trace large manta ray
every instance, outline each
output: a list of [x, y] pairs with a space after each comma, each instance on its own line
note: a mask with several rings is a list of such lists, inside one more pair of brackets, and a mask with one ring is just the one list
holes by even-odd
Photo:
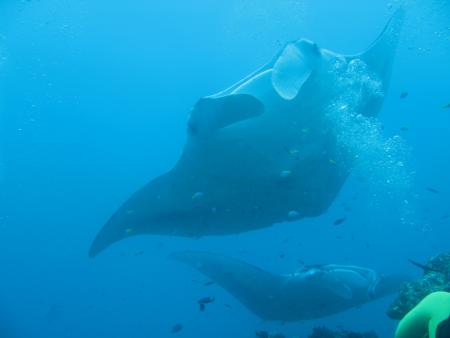
[[383, 276], [370, 269], [355, 266], [337, 265], [320, 265], [308, 267], [296, 273], [285, 275], [276, 275], [235, 259], [220, 255], [201, 252], [182, 252], [173, 254], [171, 258], [184, 263], [196, 269], [218, 284], [235, 297], [252, 312], [256, 315], [265, 320], [293, 321], [315, 319], [338, 313], [399, 291], [402, 286], [409, 278], [399, 275], [391, 275]]
[[[330, 109], [338, 102], [350, 107], [355, 116], [375, 117], [381, 108], [391, 71], [393, 56], [404, 14], [399, 10], [393, 16], [380, 36], [366, 52], [353, 56], [343, 56], [318, 47], [315, 43], [302, 39], [287, 44], [268, 64], [222, 92], [200, 99], [192, 109], [188, 122], [188, 138], [181, 157], [173, 169], [152, 181], [134, 194], [110, 219], [95, 239], [90, 250], [90, 256], [94, 256], [111, 244], [127, 237], [142, 234], [157, 234], [192, 237], [238, 233], [270, 226], [274, 223], [321, 215], [334, 200], [350, 172], [351, 162], [337, 143], [337, 126], [329, 117]], [[379, 82], [381, 93], [375, 92], [361, 82], [361, 78], [374, 79]], [[348, 78], [343, 85], [342, 77]]]

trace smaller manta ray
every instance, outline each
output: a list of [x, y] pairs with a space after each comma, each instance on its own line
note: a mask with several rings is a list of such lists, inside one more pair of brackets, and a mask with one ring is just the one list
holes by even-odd
[[353, 154], [348, 154], [339, 140], [338, 134], [342, 128], [330, 116], [330, 110], [340, 116], [350, 110], [355, 117], [375, 118], [380, 111], [389, 83], [395, 49], [403, 19], [403, 11], [399, 10], [393, 16], [380, 36], [366, 52], [355, 55], [341, 55], [319, 47], [313, 42], [303, 39], [288, 43], [273, 59], [260, 69], [227, 89], [199, 100], [190, 113], [187, 125], [188, 137], [181, 157], [170, 171], [156, 178], [132, 195], [111, 217], [100, 231], [91, 246], [89, 256], [93, 257], [112, 244], [125, 238], [145, 234], [179, 236], [197, 238], [204, 236], [233, 234], [268, 227], [276, 223], [298, 220], [307, 217], [317, 217], [324, 213], [332, 203], [351, 172]]
[[320, 265], [307, 267], [296, 273], [285, 275], [276, 275], [241, 261], [221, 255], [201, 252], [181, 252], [172, 254], [171, 258], [184, 263], [196, 269], [225, 289], [235, 297], [253, 313], [264, 320], [294, 321], [316, 319], [338, 313], [399, 291], [402, 286], [410, 278], [400, 275], [381, 275], [370, 269], [356, 266], [338, 265]]

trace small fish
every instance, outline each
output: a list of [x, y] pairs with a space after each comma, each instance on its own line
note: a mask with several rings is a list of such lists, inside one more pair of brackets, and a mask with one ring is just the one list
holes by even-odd
[[430, 192], [435, 194], [439, 194], [439, 191], [431, 187], [427, 187], [426, 190]]
[[442, 107], [444, 109], [450, 109], [450, 103], [447, 104]]
[[291, 176], [292, 172], [289, 170], [284, 170], [282, 171], [281, 171], [279, 176], [282, 178], [286, 178], [290, 176]]
[[126, 228], [125, 231], [127, 234], [131, 234], [134, 230], [133, 228]]
[[299, 152], [300, 151], [294, 148], [290, 148], [286, 146], [285, 146], [283, 147], [286, 152], [290, 155], [297, 155]]
[[171, 330], [171, 333], [177, 333], [181, 331], [182, 331], [183, 327], [183, 325], [178, 323], [179, 324], [174, 325]]
[[408, 92], [403, 92], [400, 94], [400, 98], [402, 99], [404, 99], [410, 94]]
[[300, 217], [300, 213], [294, 210], [290, 211], [289, 210], [288, 217], [291, 219], [298, 219]]
[[286, 255], [283, 253], [282, 253], [278, 256], [282, 259], [284, 259]]
[[200, 299], [197, 301], [199, 305], [199, 309], [202, 313], [205, 310], [206, 304], [209, 304], [215, 301], [215, 297], [213, 297], [207, 296], [209, 297], [204, 297]]
[[229, 309], [232, 309], [232, 306], [228, 304], [225, 304], [225, 307]]
[[197, 192], [193, 194], [192, 197], [193, 200], [200, 198], [204, 196], [204, 193], [202, 192]]
[[304, 133], [309, 133], [310, 130], [308, 128], [304, 128], [300, 130]]
[[333, 223], [334, 226], [336, 226], [340, 225], [346, 221], [348, 219], [345, 217], [340, 218], [336, 219]]
[[203, 286], [209, 286], [215, 284], [215, 282], [213, 281], [209, 281], [204, 283], [203, 282]]
[[400, 128], [400, 131], [404, 132], [409, 131], [409, 128], [405, 126], [404, 126]]
[[329, 159], [329, 162], [334, 165], [338, 164], [337, 163], [335, 160], [331, 159]]
[[213, 297], [207, 296], [209, 297], [204, 297], [198, 300], [198, 303], [201, 304], [209, 304], [215, 301], [215, 297]]

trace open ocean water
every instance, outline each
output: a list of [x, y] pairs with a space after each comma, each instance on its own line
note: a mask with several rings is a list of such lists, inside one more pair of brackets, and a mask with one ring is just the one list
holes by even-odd
[[[257, 330], [283, 334], [286, 338], [307, 337], [317, 325], [359, 331], [374, 330], [381, 338], [393, 337], [397, 323], [385, 314], [396, 294], [325, 317], [312, 320], [279, 321], [262, 320], [228, 292], [196, 270], [167, 257], [186, 249], [230, 256], [276, 274], [291, 273], [313, 264], [340, 264], [366, 267], [384, 274], [397, 273], [418, 277], [422, 272], [407, 259], [425, 262], [431, 256], [450, 250], [450, 6], [449, 0], [281, 0], [175, 1], [0, 0], [0, 338], [61, 338], [65, 337], [154, 338], [256, 337]], [[364, 64], [336, 65], [332, 89], [343, 93], [325, 111], [339, 149], [352, 156], [351, 173], [337, 195], [322, 214], [249, 231], [215, 236], [194, 235], [190, 238], [174, 236], [177, 232], [137, 236], [116, 243], [93, 258], [89, 257], [90, 245], [108, 219], [132, 193], [176, 165], [187, 139], [186, 120], [199, 98], [222, 91], [272, 59], [290, 41], [305, 37], [319, 46], [348, 56], [366, 51], [398, 8], [404, 8], [405, 20], [395, 55], [388, 90], [383, 93], [377, 80], [368, 77]], [[354, 115], [352, 108], [360, 105], [361, 87], [385, 101], [377, 119]], [[276, 130], [260, 147], [268, 150], [282, 135]], [[183, 225], [192, 221], [190, 214], [177, 213], [171, 216]], [[201, 188], [192, 191], [192, 200], [209, 197]], [[313, 156], [320, 150], [294, 149], [302, 156]], [[281, 208], [275, 192], [268, 191], [265, 197]], [[343, 166], [344, 156], [328, 159], [332, 165]], [[223, 166], [209, 174], [222, 180]], [[234, 176], [242, 185], [252, 187], [247, 178]], [[201, 312], [198, 301], [206, 297], [209, 302]], [[134, 230], [131, 225], [123, 230], [131, 235]], [[315, 132], [301, 128], [301, 135]], [[280, 176], [292, 175], [287, 169]]]

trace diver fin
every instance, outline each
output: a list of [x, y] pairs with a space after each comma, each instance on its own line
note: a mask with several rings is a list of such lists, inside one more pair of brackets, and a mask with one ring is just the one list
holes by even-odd
[[297, 96], [300, 90], [311, 74], [316, 64], [316, 62], [320, 54], [319, 53], [317, 45], [307, 40], [301, 40], [295, 43], [289, 43], [283, 50], [279, 56], [273, 67], [272, 78], [272, 84], [277, 93], [285, 100], [292, 100]]
[[256, 117], [262, 114], [264, 110], [264, 105], [256, 98], [251, 95], [245, 94], [234, 94], [216, 98], [209, 97], [200, 99], [196, 104], [191, 113], [188, 122], [188, 130], [193, 135], [209, 134], [237, 122]]

